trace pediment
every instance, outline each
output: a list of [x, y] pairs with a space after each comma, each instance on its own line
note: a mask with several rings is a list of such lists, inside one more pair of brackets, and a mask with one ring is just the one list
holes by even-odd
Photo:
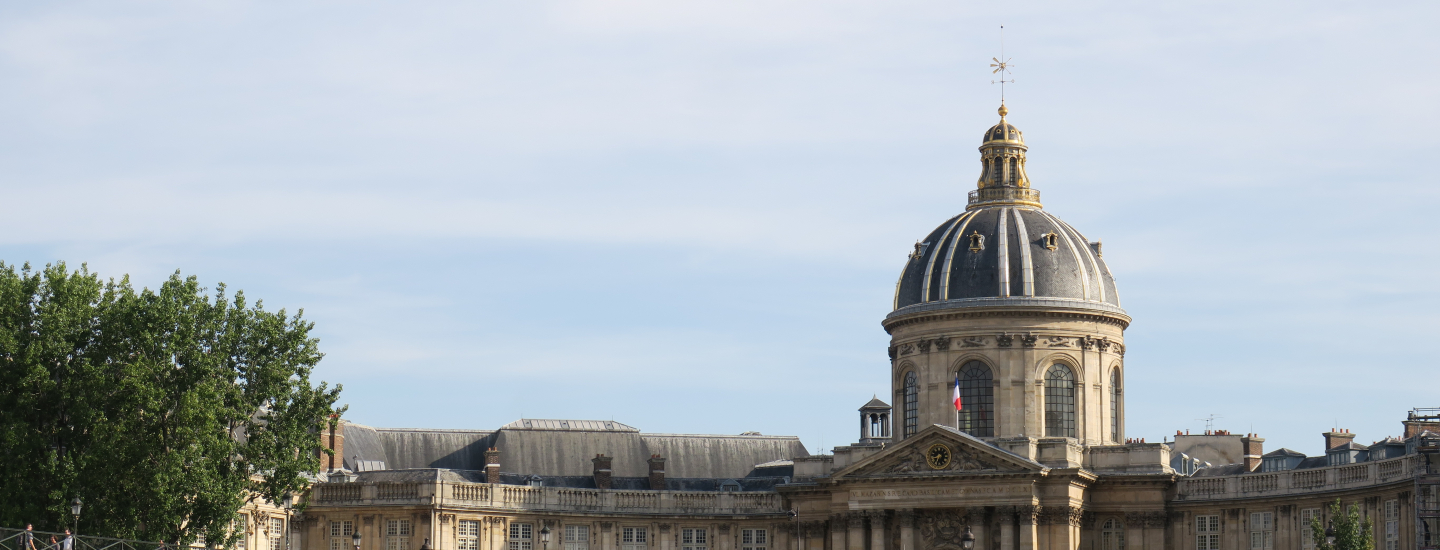
[[[996, 447], [953, 428], [937, 425], [932, 425], [907, 439], [834, 474], [832, 478], [887, 476], [919, 476], [941, 474], [1036, 473], [1048, 470], [1045, 466]], [[938, 460], [946, 455], [949, 460]]]

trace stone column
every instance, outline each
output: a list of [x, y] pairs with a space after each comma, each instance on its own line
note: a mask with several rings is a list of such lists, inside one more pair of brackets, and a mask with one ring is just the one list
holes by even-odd
[[900, 538], [900, 550], [916, 550], [914, 532], [915, 514], [914, 510], [908, 509], [898, 511], [897, 516], [899, 520]]
[[885, 537], [886, 533], [885, 525], [886, 519], [886, 512], [882, 510], [871, 511], [868, 515], [870, 528], [870, 550], [886, 550], [887, 546]]
[[846, 549], [846, 517], [842, 514], [835, 514], [831, 516], [830, 525], [830, 548], [827, 550], [842, 550]]
[[614, 523], [606, 521], [599, 522], [600, 532], [599, 536], [600, 540], [600, 546], [601, 550], [615, 550]]
[[1038, 506], [1021, 506], [1017, 508], [1019, 524], [1019, 548], [1024, 549], [1035, 549], [1039, 548], [1038, 544], [1037, 519], [1038, 514], [1042, 509]]
[[981, 507], [972, 507], [967, 510], [967, 524], [975, 538], [975, 548], [984, 550], [989, 548], [988, 544], [990, 540], [987, 535], [987, 519], [986, 509]]
[[674, 540], [671, 531], [671, 524], [667, 523], [661, 523], [659, 526], [659, 532], [660, 550], [673, 550], [674, 546]]
[[1015, 527], [1016, 507], [1012, 506], [1001, 506], [996, 508], [997, 523], [999, 524], [999, 531], [998, 535], [1000, 543], [1001, 550], [1013, 550], [1015, 547]]
[[848, 534], [847, 537], [847, 550], [865, 550], [864, 529], [864, 515], [860, 512], [852, 512], [847, 515]]

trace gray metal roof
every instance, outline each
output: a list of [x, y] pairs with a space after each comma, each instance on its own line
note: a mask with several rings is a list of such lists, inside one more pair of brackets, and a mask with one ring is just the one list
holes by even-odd
[[613, 421], [591, 420], [530, 419], [520, 419], [501, 427], [502, 430], [539, 430], [562, 431], [595, 431], [618, 432], [640, 432], [637, 428]]

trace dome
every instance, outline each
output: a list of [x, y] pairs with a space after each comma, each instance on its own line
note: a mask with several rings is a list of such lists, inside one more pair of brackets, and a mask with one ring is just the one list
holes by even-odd
[[1027, 305], [1089, 309], [1124, 315], [1113, 278], [1102, 258], [1100, 242], [1091, 242], [1075, 229], [1044, 209], [1025, 172], [1026, 150], [1021, 132], [1005, 120], [1007, 110], [1002, 104], [1000, 121], [986, 132], [980, 149], [982, 170], [976, 189], [970, 192], [966, 211], [942, 223], [916, 244], [897, 284], [892, 317], [910, 312], [965, 307]]

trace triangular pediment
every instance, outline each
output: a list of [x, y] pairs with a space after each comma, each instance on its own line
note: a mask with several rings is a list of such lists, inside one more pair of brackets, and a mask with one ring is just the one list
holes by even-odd
[[932, 426], [872, 456], [866, 458], [835, 473], [831, 478], [887, 476], [919, 476], [941, 474], [1040, 473], [1049, 470], [1045, 466], [1005, 450], [992, 446], [984, 441], [949, 427], [938, 425]]

